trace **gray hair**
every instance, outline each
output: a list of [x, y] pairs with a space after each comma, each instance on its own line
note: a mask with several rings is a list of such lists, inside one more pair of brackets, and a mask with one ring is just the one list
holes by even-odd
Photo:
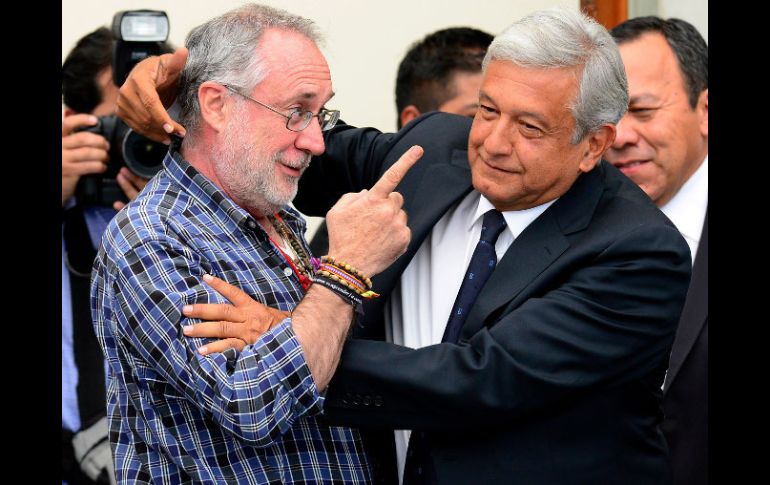
[[258, 43], [266, 29], [275, 28], [298, 33], [320, 45], [322, 40], [319, 30], [311, 20], [271, 7], [251, 3], [225, 13], [193, 29], [186, 37], [185, 45], [189, 51], [188, 58], [180, 77], [178, 100], [180, 104], [180, 122], [189, 133], [196, 131], [199, 125], [201, 116], [198, 98], [198, 89], [203, 82], [212, 81], [229, 86], [241, 92], [251, 92], [266, 76], [270, 67], [264, 64], [263, 59], [258, 50]]
[[571, 142], [575, 144], [583, 139], [585, 135], [598, 129], [605, 124], [617, 124], [627, 109], [629, 100], [626, 75], [617, 45], [606, 29], [589, 17], [577, 11], [560, 8], [552, 8], [531, 14], [514, 23], [494, 38], [481, 65], [484, 72], [491, 60], [508, 61], [520, 66], [530, 68], [559, 68], [582, 67], [578, 82], [578, 94], [569, 107], [575, 120], [575, 128]]

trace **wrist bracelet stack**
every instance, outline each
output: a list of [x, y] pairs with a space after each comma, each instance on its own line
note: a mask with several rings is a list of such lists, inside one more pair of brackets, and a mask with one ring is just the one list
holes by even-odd
[[356, 313], [363, 315], [363, 309], [362, 304], [364, 299], [371, 299], [380, 296], [372, 290], [372, 284], [371, 279], [349, 264], [336, 260], [329, 256], [322, 256], [320, 266], [312, 279], [314, 283], [317, 283], [333, 291], [342, 298], [352, 304]]

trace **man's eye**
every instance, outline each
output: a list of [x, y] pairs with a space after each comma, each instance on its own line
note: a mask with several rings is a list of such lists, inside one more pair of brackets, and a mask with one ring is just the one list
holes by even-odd
[[535, 125], [529, 123], [523, 122], [519, 122], [519, 131], [524, 137], [533, 139], [543, 137], [545, 133], [541, 128]]
[[628, 112], [640, 117], [651, 116], [658, 108], [644, 107], [629, 107]]

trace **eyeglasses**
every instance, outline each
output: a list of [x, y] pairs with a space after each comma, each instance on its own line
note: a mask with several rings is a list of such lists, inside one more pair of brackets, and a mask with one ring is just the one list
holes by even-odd
[[254, 99], [227, 85], [223, 85], [229, 90], [245, 98], [286, 118], [286, 128], [291, 131], [299, 132], [308, 127], [313, 117], [317, 118], [322, 131], [330, 130], [335, 125], [339, 118], [340, 114], [340, 110], [328, 110], [323, 108], [316, 114], [309, 111], [296, 108], [287, 115], [282, 112], [278, 109]]

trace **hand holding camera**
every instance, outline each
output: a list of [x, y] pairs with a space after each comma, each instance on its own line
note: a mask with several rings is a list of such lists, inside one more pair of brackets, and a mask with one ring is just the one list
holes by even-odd
[[97, 134], [86, 132], [76, 132], [76, 130], [95, 125], [98, 121], [97, 117], [87, 114], [80, 114], [65, 117], [62, 122], [62, 204], [73, 195], [80, 177], [85, 175], [105, 173], [107, 166], [109, 144], [105, 138]]
[[[91, 153], [99, 159], [89, 161], [100, 161], [101, 165], [92, 164], [79, 166], [80, 170], [64, 170], [65, 156], [63, 139], [63, 202], [74, 193], [80, 203], [87, 206], [97, 205], [110, 206], [118, 210], [137, 195], [151, 177], [161, 169], [163, 159], [168, 150], [167, 146], [144, 137], [130, 129], [126, 123], [115, 115], [109, 115], [74, 123], [68, 129], [68, 133], [79, 132], [71, 136], [83, 143], [95, 143], [99, 139], [100, 154]], [[112, 33], [115, 39], [112, 63], [113, 84], [120, 86], [136, 63], [149, 56], [157, 55], [167, 49], [163, 44], [167, 38], [169, 30], [168, 20], [164, 11], [139, 10], [117, 12], [113, 19]], [[64, 173], [73, 173], [65, 182]], [[63, 123], [63, 138], [65, 129]]]
[[135, 198], [151, 177], [162, 168], [162, 161], [167, 149], [165, 145], [151, 141], [133, 132], [118, 118], [114, 115], [97, 118], [91, 115], [74, 115], [65, 118], [62, 125], [62, 205], [74, 192], [80, 202], [86, 205], [107, 205], [119, 210], [130, 200]]

